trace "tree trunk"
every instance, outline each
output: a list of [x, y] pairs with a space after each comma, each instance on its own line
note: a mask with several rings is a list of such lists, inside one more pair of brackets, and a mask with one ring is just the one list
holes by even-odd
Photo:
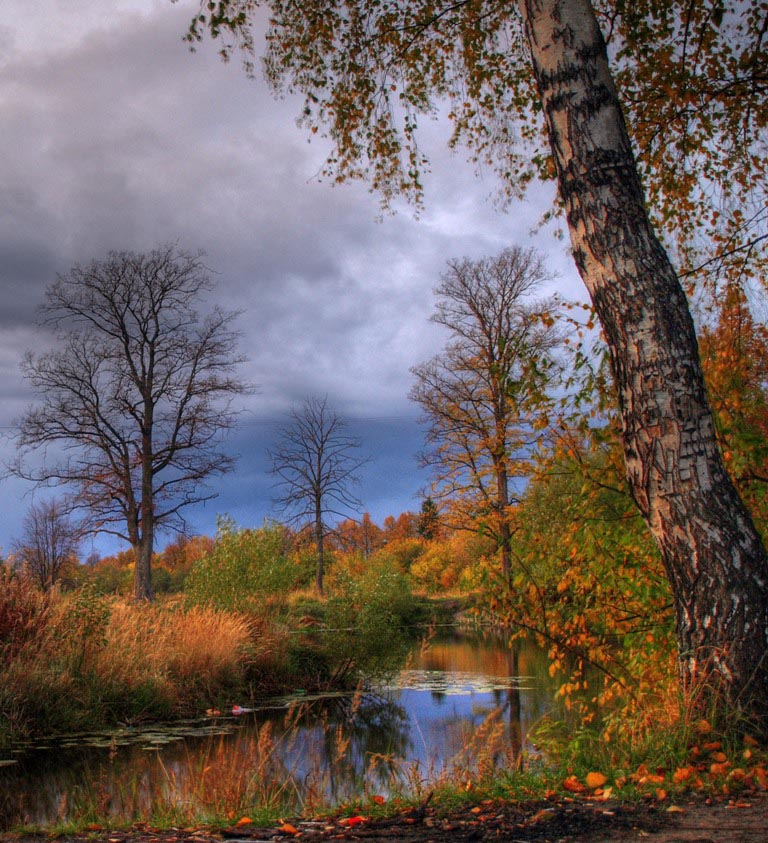
[[577, 266], [591, 297], [606, 338], [619, 399], [627, 471], [631, 493], [659, 545], [673, 594], [681, 676], [688, 691], [706, 695], [716, 691], [768, 725], [768, 559], [753, 523], [724, 468], [717, 445], [701, 370], [694, 328], [684, 293], [669, 259], [652, 230], [626, 128], [608, 66], [605, 47], [589, 0], [520, 0]]
[[317, 552], [316, 575], [315, 581], [317, 594], [322, 596], [324, 592], [324, 529], [322, 519], [322, 511], [318, 502], [315, 515], [315, 533]]
[[496, 461], [495, 469], [496, 481], [496, 503], [499, 519], [498, 529], [499, 537], [501, 571], [505, 581], [509, 580], [511, 569], [511, 533], [509, 519], [509, 502], [508, 479], [505, 460], [503, 458]]
[[148, 601], [152, 601], [154, 597], [154, 593], [151, 582], [151, 563], [153, 552], [152, 543], [149, 543], [145, 534], [143, 534], [139, 544], [134, 546], [133, 549], [135, 564], [134, 577], [134, 598], [137, 602]]
[[138, 551], [135, 555], [134, 596], [135, 601], [151, 601], [154, 597], [151, 578], [151, 569], [154, 546], [154, 531], [155, 527], [152, 447], [151, 432], [145, 432], [143, 438], [142, 481], [140, 509], [141, 513], [140, 526], [140, 537]]

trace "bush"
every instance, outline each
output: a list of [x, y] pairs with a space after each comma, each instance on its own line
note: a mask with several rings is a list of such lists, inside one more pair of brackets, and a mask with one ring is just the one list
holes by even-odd
[[477, 588], [485, 572], [489, 569], [498, 568], [495, 543], [487, 536], [479, 533], [457, 532], [448, 538], [431, 542], [427, 549], [410, 566], [410, 575], [415, 585], [432, 594], [454, 590], [467, 591]]
[[215, 544], [212, 551], [196, 562], [186, 581], [186, 595], [190, 604], [207, 605], [226, 610], [247, 611], [261, 616], [268, 605], [285, 598], [290, 591], [304, 586], [311, 580], [305, 560], [292, 552], [288, 535], [284, 528], [271, 522], [259, 529], [237, 529], [231, 519], [220, 520]]
[[419, 559], [426, 549], [426, 542], [420, 538], [408, 537], [390, 542], [384, 547], [374, 553], [371, 559], [374, 564], [379, 560], [388, 561], [403, 573], [408, 573], [415, 561]]
[[418, 607], [409, 588], [407, 577], [386, 561], [371, 566], [360, 576], [356, 578], [337, 572], [332, 591], [326, 606], [327, 637], [325, 645], [333, 663], [338, 665], [337, 671], [345, 672], [354, 671], [368, 675], [374, 675], [391, 670], [399, 666], [409, 646], [408, 624], [412, 622]]

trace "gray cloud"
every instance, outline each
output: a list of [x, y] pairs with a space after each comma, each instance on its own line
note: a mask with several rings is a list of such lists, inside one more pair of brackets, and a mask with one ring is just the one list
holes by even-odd
[[[0, 285], [4, 304], [0, 314], [0, 426], [5, 432], [30, 396], [17, 368], [23, 352], [47, 341], [34, 331], [35, 309], [56, 273], [116, 249], [145, 250], [168, 240], [190, 250], [203, 249], [218, 282], [213, 301], [242, 310], [243, 348], [250, 358], [244, 374], [261, 388], [247, 403], [243, 426], [231, 444], [242, 456], [237, 472], [221, 486], [222, 497], [190, 519], [209, 531], [218, 511], [228, 511], [242, 523], [258, 522], [270, 511], [263, 453], [286, 411], [308, 394], [328, 394], [331, 402], [356, 425], [373, 456], [362, 498], [375, 517], [416, 505], [414, 494], [423, 483], [412, 456], [420, 445], [415, 410], [407, 401], [410, 367], [432, 355], [442, 343], [442, 333], [428, 322], [434, 287], [448, 257], [489, 255], [512, 242], [528, 243], [528, 230], [547, 205], [547, 193], [534, 196], [534, 203], [500, 215], [488, 200], [497, 187], [449, 151], [437, 147], [427, 186], [427, 207], [418, 221], [409, 211], [378, 220], [378, 200], [360, 183], [334, 188], [316, 179], [326, 151], [322, 139], [310, 142], [295, 125], [297, 101], [275, 101], [263, 82], [246, 79], [237, 63], [223, 64], [208, 43], [192, 54], [180, 38], [197, 3], [162, 0], [78, 0], [75, 6], [52, 0], [6, 0], [6, 22], [0, 30]], [[0, 546], [7, 547], [27, 502], [18, 483], [4, 482], [1, 493], [5, 504], [0, 519]], [[580, 289], [561, 247], [544, 231], [537, 239], [576, 296]], [[428, 126], [429, 138], [445, 138], [443, 125]]]

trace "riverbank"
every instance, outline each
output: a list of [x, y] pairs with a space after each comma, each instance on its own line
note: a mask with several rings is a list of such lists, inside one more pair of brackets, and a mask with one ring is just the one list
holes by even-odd
[[[262, 843], [295, 839], [311, 843], [326, 841], [397, 841], [401, 843], [479, 843], [504, 840], [520, 843], [543, 843], [548, 840], [563, 843], [621, 843], [642, 840], [661, 843], [765, 843], [768, 826], [768, 799], [763, 793], [744, 799], [686, 797], [667, 805], [638, 802], [573, 800], [517, 802], [488, 800], [443, 811], [428, 804], [387, 817], [375, 819], [349, 815], [283, 820], [270, 827], [260, 827], [242, 820], [227, 828], [175, 828], [159, 830], [140, 824], [121, 830], [105, 830], [94, 827], [82, 833], [57, 835], [61, 843], [227, 843]], [[0, 834], [0, 843], [47, 843], [51, 836], [7, 834]]]

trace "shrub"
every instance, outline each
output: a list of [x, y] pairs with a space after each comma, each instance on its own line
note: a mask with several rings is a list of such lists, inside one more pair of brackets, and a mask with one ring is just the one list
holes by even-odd
[[326, 607], [327, 639], [324, 643], [333, 663], [338, 665], [337, 672], [355, 671], [369, 675], [385, 672], [399, 666], [409, 645], [408, 626], [418, 608], [409, 588], [407, 578], [390, 563], [385, 561], [371, 566], [358, 578], [338, 573]]
[[458, 532], [448, 538], [431, 542], [427, 549], [411, 565], [410, 574], [414, 584], [429, 593], [440, 593], [452, 590], [468, 591], [477, 588], [483, 573], [489, 567], [498, 567], [498, 563], [494, 559], [496, 549], [493, 541], [482, 533]]
[[390, 542], [384, 547], [374, 553], [371, 558], [374, 563], [378, 560], [387, 560], [403, 573], [408, 573], [414, 563], [426, 550], [426, 542], [420, 538], [408, 537]]
[[269, 522], [259, 529], [237, 529], [230, 519], [220, 521], [215, 544], [212, 551], [196, 562], [186, 581], [186, 594], [190, 604], [207, 605], [226, 610], [249, 611], [261, 616], [268, 604], [284, 598], [292, 590], [304, 586], [307, 581], [306, 565], [301, 557], [292, 553], [288, 536], [283, 527]]

